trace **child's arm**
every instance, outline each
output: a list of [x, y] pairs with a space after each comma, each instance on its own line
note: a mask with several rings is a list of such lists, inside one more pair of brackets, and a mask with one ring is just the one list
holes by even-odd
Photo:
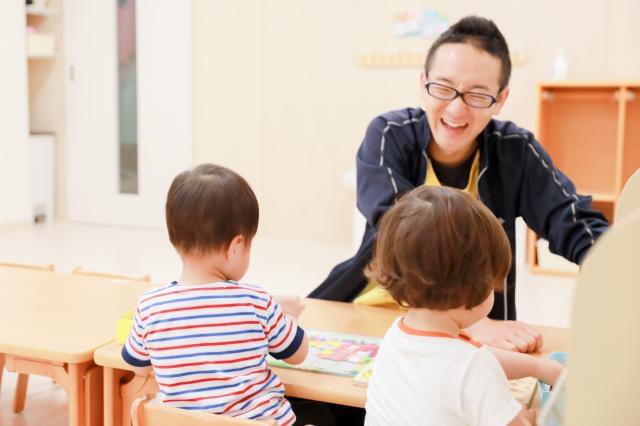
[[498, 360], [509, 380], [527, 377], [534, 377], [548, 384], [554, 386], [563, 368], [562, 364], [554, 360], [546, 358], [540, 358], [529, 355], [497, 348], [490, 348]]
[[137, 367], [132, 365], [131, 364], [129, 368], [133, 371], [135, 375], [140, 376], [147, 376], [150, 371], [151, 373], [152, 369], [153, 368], [149, 365], [150, 366], [141, 367]]
[[523, 406], [522, 409], [514, 419], [510, 422], [509, 422], [507, 426], [530, 426], [535, 425], [535, 416], [534, 411]]
[[513, 351], [526, 352], [534, 352], [540, 349], [543, 343], [542, 336], [540, 332], [520, 321], [506, 321], [484, 318], [469, 327], [464, 331], [470, 335], [473, 339], [491, 346]]
[[268, 348], [269, 352], [274, 358], [279, 359], [292, 364], [298, 364], [304, 361], [308, 350], [308, 340], [306, 334], [302, 328], [298, 326], [295, 320], [290, 316], [284, 313], [278, 301], [274, 297], [269, 297], [266, 309], [266, 322], [264, 327], [268, 341]]
[[302, 363], [306, 358], [308, 351], [308, 338], [305, 332], [302, 342], [299, 347], [293, 355], [287, 358], [283, 359], [286, 363], [294, 365]]

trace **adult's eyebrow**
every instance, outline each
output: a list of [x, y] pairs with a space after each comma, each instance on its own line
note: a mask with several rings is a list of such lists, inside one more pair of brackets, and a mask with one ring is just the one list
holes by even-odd
[[[466, 88], [465, 87], [465, 92], [479, 90], [490, 92], [492, 91], [489, 87], [483, 84], [476, 84]], [[452, 87], [454, 87], [455, 83], [451, 80], [449, 78], [436, 76], [432, 81], [441, 82], [445, 83], [451, 86]]]

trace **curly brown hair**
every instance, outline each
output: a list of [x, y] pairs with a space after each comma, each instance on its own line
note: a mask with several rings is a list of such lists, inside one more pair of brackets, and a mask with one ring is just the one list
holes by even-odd
[[202, 164], [176, 175], [168, 192], [165, 209], [167, 225], [170, 241], [181, 254], [193, 253], [206, 254], [227, 248], [235, 236], [242, 235], [246, 241], [250, 242], [256, 233], [259, 219], [259, 207], [255, 194], [245, 179], [233, 171], [224, 167], [212, 164]]
[[367, 277], [385, 288], [398, 304], [406, 307], [445, 310], [462, 307], [469, 309], [481, 304], [494, 289], [500, 290], [511, 265], [511, 252], [508, 239], [500, 223], [490, 210], [479, 201], [460, 190], [444, 187], [422, 186], [402, 196], [381, 220], [373, 259], [365, 271]]

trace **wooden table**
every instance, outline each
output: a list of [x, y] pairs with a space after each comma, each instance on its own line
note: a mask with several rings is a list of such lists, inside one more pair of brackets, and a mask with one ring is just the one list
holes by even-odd
[[114, 340], [116, 319], [134, 306], [138, 298], [152, 284], [139, 282], [121, 282], [108, 279], [54, 272], [5, 267], [0, 267], [0, 352], [4, 357], [7, 369], [14, 372], [43, 375], [50, 377], [66, 390], [69, 402], [69, 424], [73, 426], [89, 424], [89, 410], [85, 410], [85, 390], [92, 386], [90, 379], [100, 383], [100, 369], [95, 367], [93, 360], [94, 350]]
[[[122, 360], [120, 353], [122, 346], [112, 343], [98, 349], [95, 353], [95, 363], [104, 368], [104, 426], [120, 426], [130, 424], [129, 406], [138, 396], [158, 392], [157, 384], [152, 374], [145, 376], [137, 376], [131, 371], [131, 367]], [[311, 299], [306, 299], [306, 307], [300, 317], [299, 322], [302, 327], [378, 337], [382, 337], [394, 320], [402, 313], [398, 310]], [[287, 396], [296, 397], [357, 407], [364, 407], [366, 399], [366, 388], [354, 385], [351, 378], [283, 368], [272, 368], [284, 383]], [[536, 326], [544, 335], [544, 344], [543, 353], [565, 349], [569, 330], [551, 327]]]

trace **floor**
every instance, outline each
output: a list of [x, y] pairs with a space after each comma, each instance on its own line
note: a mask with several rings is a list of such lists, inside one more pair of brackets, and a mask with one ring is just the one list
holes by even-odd
[[[62, 223], [45, 224], [0, 227], [0, 262], [53, 263], [58, 271], [69, 271], [78, 266], [91, 270], [135, 275], [150, 274], [154, 282], [166, 282], [174, 279], [180, 272], [179, 258], [170, 245], [164, 230], [117, 227]], [[333, 265], [353, 254], [352, 244], [334, 244], [310, 241], [270, 238], [257, 235], [253, 244], [251, 265], [244, 281], [259, 284], [272, 293], [283, 293], [305, 295], [323, 280]], [[517, 257], [518, 269], [518, 305], [519, 319], [529, 323], [568, 327], [570, 319], [570, 310], [575, 282], [574, 278], [530, 274], [522, 253]], [[17, 416], [11, 412], [11, 403], [15, 386], [15, 374], [4, 371], [0, 393], [0, 426], [61, 426], [67, 424], [66, 394], [47, 378], [31, 376], [25, 411]], [[517, 245], [524, 247], [522, 236]]]

